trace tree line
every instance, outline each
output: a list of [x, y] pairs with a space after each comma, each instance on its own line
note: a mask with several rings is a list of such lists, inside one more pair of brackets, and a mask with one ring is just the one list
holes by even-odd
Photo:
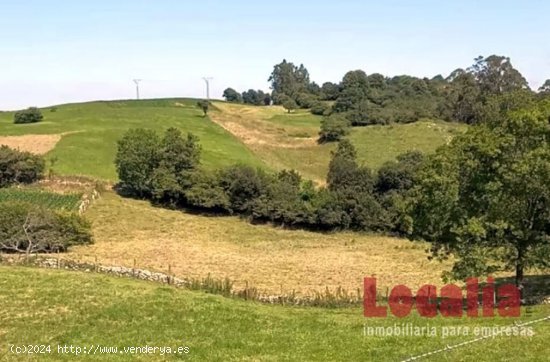
[[354, 70], [347, 72], [339, 83], [326, 82], [320, 86], [311, 80], [307, 69], [302, 63], [298, 66], [284, 60], [275, 66], [268, 80], [271, 84], [271, 94], [260, 91], [250, 90], [240, 94], [232, 88], [225, 89], [224, 98], [230, 102], [239, 102], [256, 105], [268, 105], [272, 103], [283, 106], [290, 112], [296, 108], [310, 109], [311, 113], [324, 116], [320, 133], [319, 142], [338, 141], [347, 133], [350, 127], [376, 124], [405, 123], [414, 122], [425, 118], [467, 123], [481, 122], [512, 110], [550, 94], [550, 80], [546, 81], [536, 92], [530, 89], [526, 79], [512, 64], [510, 58], [496, 55], [485, 57], [478, 57], [470, 67], [457, 69], [445, 78], [441, 75], [430, 78], [420, 78], [406, 75], [387, 77], [378, 73], [368, 74], [362, 70]]

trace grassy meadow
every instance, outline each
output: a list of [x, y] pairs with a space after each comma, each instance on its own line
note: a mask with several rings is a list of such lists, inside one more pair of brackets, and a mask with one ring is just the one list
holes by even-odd
[[[296, 169], [306, 178], [315, 180], [319, 184], [324, 184], [331, 152], [335, 148], [335, 144], [318, 144], [317, 141], [322, 117], [310, 114], [308, 110], [298, 110], [288, 113], [280, 106], [263, 107], [247, 106], [222, 102], [214, 102], [217, 110], [209, 114], [213, 121], [223, 126], [243, 142], [265, 163], [276, 169]], [[357, 149], [358, 160], [374, 169], [379, 168], [384, 162], [392, 160], [401, 153], [412, 150], [417, 150], [429, 153], [450, 140], [453, 135], [464, 130], [465, 125], [434, 120], [426, 120], [410, 124], [399, 124], [384, 126], [352, 127], [348, 137]]]
[[[221, 102], [214, 102], [208, 117], [203, 117], [194, 100], [184, 99], [158, 99], [152, 100], [103, 101], [63, 105], [42, 109], [45, 118], [41, 123], [13, 125], [13, 112], [0, 112], [0, 142], [11, 136], [26, 137], [9, 139], [5, 142], [11, 145], [23, 143], [40, 145], [54, 171], [61, 175], [82, 175], [110, 181], [116, 181], [114, 162], [117, 141], [128, 129], [141, 127], [162, 131], [169, 127], [176, 127], [199, 136], [203, 150], [202, 163], [209, 168], [216, 168], [236, 163], [274, 169], [296, 169], [306, 178], [315, 180], [319, 185], [324, 183], [333, 144], [318, 145], [317, 141], [321, 117], [312, 115], [306, 109], [288, 113], [280, 106], [261, 107]], [[407, 125], [379, 126], [352, 128], [349, 137], [357, 148], [359, 160], [374, 168], [408, 150], [430, 152], [447, 141], [465, 126], [436, 121], [425, 121]]]
[[64, 175], [84, 175], [112, 181], [116, 180], [114, 161], [117, 140], [130, 128], [150, 128], [161, 132], [169, 127], [177, 127], [187, 132], [191, 132], [199, 137], [204, 150], [202, 160], [205, 166], [214, 168], [239, 162], [260, 166], [264, 165], [247, 148], [229, 133], [206, 118], [202, 117], [202, 112], [196, 106], [196, 100], [170, 99], [156, 100], [124, 101], [95, 102], [57, 106], [55, 112], [50, 112], [51, 108], [43, 108], [44, 119], [41, 123], [17, 125], [13, 124], [13, 112], [0, 113], [0, 136], [39, 135], [47, 134], [63, 136], [54, 149], [47, 153], [47, 159], [56, 159], [53, 168], [57, 173]]
[[[145, 282], [94, 274], [29, 268], [0, 266], [0, 299], [3, 307], [0, 311], [0, 358], [4, 361], [71, 361], [75, 360], [120, 361], [224, 360], [237, 361], [397, 361], [473, 338], [449, 336], [441, 339], [444, 328], [470, 327], [472, 331], [477, 326], [491, 327], [512, 325], [515, 319], [496, 318], [488, 320], [481, 318], [446, 319], [439, 317], [428, 320], [412, 315], [403, 319], [391, 317], [385, 319], [363, 318], [361, 308], [329, 309], [274, 306], [242, 301]], [[510, 361], [514, 360], [545, 361], [547, 356], [547, 337], [550, 332], [550, 323], [544, 322], [532, 325], [534, 337], [500, 336], [423, 359], [427, 361]], [[404, 323], [422, 327], [427, 326], [435, 328], [438, 337], [393, 337], [364, 336], [365, 327], [390, 327]], [[189, 347], [189, 353], [180, 355], [140, 354], [120, 354], [122, 347], [145, 346]], [[58, 345], [119, 347], [118, 354], [75, 355], [56, 353]], [[30, 345], [52, 345], [50, 354], [19, 355], [10, 352], [10, 345]], [[550, 311], [548, 306], [539, 306], [523, 310], [522, 322], [546, 317]]]

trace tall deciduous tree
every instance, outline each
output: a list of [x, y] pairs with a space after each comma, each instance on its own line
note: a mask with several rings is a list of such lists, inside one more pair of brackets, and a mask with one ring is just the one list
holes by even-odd
[[480, 86], [481, 92], [486, 95], [492, 95], [524, 89], [529, 89], [528, 84], [526, 80], [518, 70], [513, 67], [510, 58], [496, 55], [492, 55], [487, 57], [479, 57], [475, 59], [475, 63], [468, 69], [476, 78]]
[[271, 84], [271, 88], [275, 94], [280, 95], [284, 94], [292, 98], [293, 98], [298, 94], [304, 92], [309, 92], [308, 88], [310, 85], [310, 79], [308, 70], [301, 63], [298, 67], [291, 62], [287, 62], [286, 59], [274, 66], [274, 68], [268, 80]]
[[515, 270], [517, 286], [522, 287], [526, 268], [533, 266], [550, 267], [550, 144], [549, 109], [543, 110], [532, 109], [528, 111], [517, 111], [507, 118], [492, 120], [469, 130], [466, 134], [455, 138], [451, 144], [438, 150], [419, 174], [419, 182], [415, 190], [415, 201], [411, 213], [413, 224], [412, 236], [432, 242], [432, 256], [444, 257], [452, 253], [457, 259], [449, 276], [460, 279], [470, 276], [477, 276], [502, 270]]

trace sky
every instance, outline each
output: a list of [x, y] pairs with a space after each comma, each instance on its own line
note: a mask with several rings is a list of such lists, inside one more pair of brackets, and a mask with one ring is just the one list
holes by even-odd
[[49, 0], [0, 0], [0, 109], [8, 110], [81, 101], [135, 98], [135, 86], [131, 79], [141, 79], [140, 88], [142, 98], [173, 97], [205, 97], [205, 85], [201, 77], [211, 77], [211, 98], [221, 98], [224, 88], [269, 90], [268, 78], [274, 65], [285, 59], [296, 64], [304, 63], [312, 79], [319, 84], [328, 81], [339, 82], [347, 71], [357, 69], [389, 76], [407, 74], [422, 77], [448, 74], [455, 69], [468, 67], [478, 55], [507, 55], [535, 89], [550, 77], [550, 0], [478, 0], [432, 0], [403, 1], [334, 0], [270, 1], [96, 0], [69, 1]]

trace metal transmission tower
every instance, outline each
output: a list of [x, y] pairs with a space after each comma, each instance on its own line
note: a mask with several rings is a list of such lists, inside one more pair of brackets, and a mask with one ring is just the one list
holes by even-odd
[[209, 82], [214, 78], [210, 77], [203, 77], [202, 79], [205, 81], [206, 85], [206, 96], [208, 103], [210, 100], [210, 91]]
[[136, 95], [138, 101], [140, 98], [139, 83], [143, 80], [141, 79], [133, 79], [133, 81], [136, 85]]

